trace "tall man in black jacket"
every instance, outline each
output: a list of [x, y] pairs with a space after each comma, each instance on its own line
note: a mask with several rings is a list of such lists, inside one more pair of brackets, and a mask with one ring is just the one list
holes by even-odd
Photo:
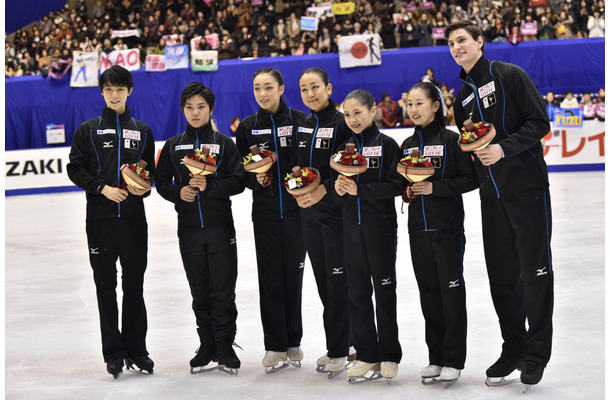
[[[445, 32], [452, 56], [462, 68], [460, 78], [463, 84], [455, 99], [454, 107], [456, 121], [459, 128], [477, 121], [493, 123], [497, 133], [490, 145], [476, 152], [475, 166], [480, 184], [480, 191], [485, 255], [492, 296], [504, 341], [500, 358], [487, 371], [487, 384], [506, 383], [504, 377], [521, 367], [521, 381], [527, 385], [538, 384], [551, 355], [554, 272], [552, 268], [550, 241], [551, 237], [551, 210], [548, 173], [540, 140], [549, 132], [550, 128], [543, 101], [530, 77], [519, 67], [508, 63], [487, 60], [483, 55], [483, 37], [480, 29], [468, 21], [459, 21], [448, 26]], [[488, 378], [503, 378], [498, 383]]]

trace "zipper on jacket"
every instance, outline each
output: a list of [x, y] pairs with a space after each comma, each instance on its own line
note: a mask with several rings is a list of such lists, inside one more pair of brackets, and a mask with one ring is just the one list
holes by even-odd
[[[122, 137], [120, 124], [119, 119], [119, 114], [116, 114], [117, 126], [118, 141], [117, 168], [117, 185], [120, 186], [121, 178], [121, 173], [120, 169], [121, 165], [120, 163], [121, 159], [121, 152], [120, 150], [122, 146]], [[122, 216], [121, 215], [120, 212], [121, 212], [120, 208], [121, 206], [120, 202], [118, 203], [117, 204], [117, 209], [118, 217]]]
[[[203, 228], [204, 227], [202, 213], [200, 197], [200, 193], [198, 190], [197, 197], [197, 201], [199, 213], [201, 228]], [[196, 140], [196, 144], [195, 142], [196, 148], [197, 149], [199, 149], [199, 147], [198, 132], [199, 131], [195, 130]]]
[[[357, 201], [358, 217], [358, 223], [360, 226], [361, 222], [361, 215], [360, 198], [357, 197]], [[363, 151], [364, 137], [363, 140], [362, 138], [363, 142], [361, 146], [358, 138], [359, 137], [355, 135], [356, 140], [358, 147], [358, 151], [361, 155]], [[361, 174], [357, 174], [356, 177], [356, 183], [358, 186], [359, 182], [359, 175]]]
[[[424, 229], [427, 230], [427, 221], [425, 213], [424, 199], [424, 195], [420, 195], [422, 211], [422, 215], [424, 223]], [[418, 137], [420, 146], [420, 153], [423, 157], [424, 151], [424, 146], [423, 137], [421, 133], [421, 130], [417, 130]]]
[[314, 116], [316, 120], [316, 125], [315, 129], [313, 133], [312, 140], [310, 148], [310, 162], [309, 166], [313, 166], [313, 152], [315, 140], [319, 126], [319, 119], [317, 115], [315, 113]]
[[270, 118], [272, 123], [272, 134], [274, 142], [277, 157], [276, 162], [277, 171], [278, 189], [279, 194], [280, 198], [279, 202], [280, 204], [280, 216], [283, 220], [283, 205], [282, 186], [280, 182], [282, 178], [280, 170], [280, 155], [279, 148], [277, 144], [277, 137], [275, 124], [274, 120], [273, 115], [270, 114]]

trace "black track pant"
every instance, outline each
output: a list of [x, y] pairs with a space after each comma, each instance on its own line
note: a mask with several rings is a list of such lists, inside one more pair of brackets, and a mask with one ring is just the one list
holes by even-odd
[[303, 233], [309, 258], [311, 262], [320, 298], [324, 307], [323, 317], [328, 357], [333, 358], [344, 357], [348, 355], [349, 347], [349, 328], [348, 287], [343, 248], [343, 228], [342, 219], [325, 217], [313, 219], [302, 218]]
[[[547, 364], [551, 354], [552, 340], [552, 320], [554, 297], [554, 273], [552, 267], [550, 242], [552, 225], [551, 216], [550, 195], [547, 187], [540, 187], [500, 198], [482, 199], [482, 218], [485, 255], [493, 302], [499, 319], [503, 341], [502, 354], [512, 358], [523, 357], [527, 360]], [[529, 329], [526, 331], [526, 317]]]
[[463, 257], [465, 245], [465, 238], [463, 230], [438, 230], [432, 231], [409, 232], [412, 262], [420, 294], [421, 307], [425, 320], [426, 334], [426, 341], [429, 351], [429, 364], [451, 367], [463, 370], [466, 357], [466, 342], [467, 324], [465, 284], [463, 277]]
[[235, 337], [237, 312], [235, 301], [235, 291], [237, 275], [237, 252], [235, 231], [233, 226], [213, 228], [187, 227], [179, 227], [178, 232], [180, 251], [192, 297], [192, 307], [195, 314], [201, 344], [210, 345], [214, 343], [233, 343]]
[[[86, 225], [90, 262], [93, 272], [100, 318], [103, 357], [105, 362], [115, 359], [148, 354], [145, 341], [147, 330], [147, 317], [143, 294], [143, 283], [147, 262], [147, 223], [145, 219], [114, 218], [88, 221]], [[116, 300], [117, 275], [116, 260], [120, 258], [123, 299], [122, 312], [122, 330], [119, 330], [117, 298]]]
[[305, 247], [301, 227], [300, 218], [285, 218], [277, 220], [272, 219], [254, 222], [254, 231], [257, 259], [261, 316], [264, 334], [265, 350], [283, 352], [289, 347], [296, 347], [300, 345], [303, 332], [301, 308], [303, 274], [305, 261]]
[[[369, 224], [365, 225], [352, 225], [344, 224], [344, 232], [345, 256], [348, 274], [349, 307], [351, 322], [351, 335], [352, 343], [356, 350], [358, 360], [371, 363], [385, 361], [400, 362], [402, 355], [398, 332], [396, 304], [396, 273], [395, 269], [396, 255], [396, 243], [397, 237], [396, 226], [389, 226]], [[375, 298], [375, 312], [373, 306], [373, 287]]]

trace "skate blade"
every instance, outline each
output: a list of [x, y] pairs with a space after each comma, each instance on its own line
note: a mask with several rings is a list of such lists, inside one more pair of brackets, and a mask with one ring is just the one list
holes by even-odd
[[[486, 386], [491, 387], [503, 386], [511, 384], [516, 382], [520, 380], [518, 379], [505, 379], [505, 377], [496, 378], [488, 377], [487, 378], [485, 382]], [[500, 379], [498, 380], [493, 380], [495, 379]]]
[[209, 367], [207, 365], [205, 366], [195, 367], [191, 367], [190, 372], [192, 375], [199, 374], [207, 373], [213, 371], [217, 370], [219, 367], [218, 365]]
[[119, 373], [112, 374], [113, 376], [114, 381], [118, 380], [121, 375], [124, 372], [120, 371], [122, 372], [117, 372]]
[[238, 375], [239, 370], [236, 368], [231, 368], [225, 366], [225, 365], [221, 365], [217, 368], [221, 371], [230, 375], [234, 376]]
[[283, 369], [287, 368], [289, 366], [288, 362], [284, 361], [279, 364], [275, 366], [269, 367], [265, 367], [265, 370], [266, 374], [271, 374]]
[[301, 368], [301, 363], [300, 361], [296, 361], [288, 360], [288, 363], [293, 366], [297, 368]]
[[343, 371], [345, 371], [345, 369], [338, 371], [327, 371], [329, 380], [333, 379], [339, 375], [342, 374]]
[[525, 394], [531, 389], [533, 385], [527, 384], [525, 384], [523, 390], [522, 394]]
[[422, 378], [421, 383], [426, 386], [431, 385], [437, 384], [442, 382], [444, 381], [440, 380], [439, 376], [434, 376], [436, 377], [426, 377]]
[[370, 375], [366, 375], [371, 371], [367, 372], [364, 376], [355, 377], [351, 377], [348, 379], [348, 383], [351, 384], [357, 384], [375, 380], [382, 378], [380, 371], [374, 372]]
[[128, 370], [132, 370], [133, 372], [143, 374], [145, 370], [148, 374], [152, 375], [154, 371], [153, 369], [148, 370], [140, 368], [136, 365], [132, 361], [127, 359], [125, 363], [126, 369]]
[[316, 372], [321, 373], [326, 373], [328, 372], [325, 367], [326, 366], [322, 366], [318, 365], [316, 368]]
[[458, 379], [442, 381], [444, 382], [444, 389], [447, 389], [454, 385], [458, 380], [459, 378]]
[[393, 378], [386, 378], [388, 386], [392, 385], [391, 384], [391, 382]]

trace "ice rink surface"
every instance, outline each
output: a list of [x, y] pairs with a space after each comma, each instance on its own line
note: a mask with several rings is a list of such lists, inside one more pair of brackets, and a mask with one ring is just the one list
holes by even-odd
[[[468, 357], [460, 381], [445, 391], [441, 385], [422, 386], [418, 373], [428, 362], [418, 291], [411, 265], [406, 227], [407, 215], [402, 215], [397, 201], [399, 217], [397, 277], [398, 319], [403, 356], [398, 375], [389, 386], [382, 380], [349, 386], [345, 373], [330, 381], [315, 371], [315, 360], [325, 353], [321, 306], [310, 265], [306, 265], [303, 293], [304, 334], [302, 344], [305, 358], [301, 369], [291, 367], [267, 376], [261, 363], [264, 352], [258, 300], [257, 276], [251, 218], [251, 193], [247, 190], [234, 198], [233, 210], [236, 223], [239, 257], [239, 274], [237, 282], [237, 342], [244, 350], [235, 350], [243, 363], [238, 376], [230, 376], [219, 371], [191, 376], [188, 363], [198, 345], [188, 286], [180, 259], [176, 231], [176, 215], [172, 205], [154, 192], [146, 201], [149, 230], [149, 259], [144, 288], [149, 320], [148, 349], [156, 364], [153, 376], [126, 372], [116, 381], [106, 372], [102, 357], [97, 307], [85, 236], [85, 196], [83, 192], [7, 197], [5, 203], [6, 256], [5, 288], [5, 394], [7, 399], [45, 400], [50, 399], [346, 399], [354, 400], [421, 399], [521, 399], [522, 384], [489, 389], [484, 384], [486, 368], [499, 357], [501, 342], [498, 323], [491, 301], [483, 256], [478, 191], [466, 195], [466, 234], [465, 273], [468, 313]], [[534, 399], [603, 399], [605, 387], [604, 224], [605, 172], [571, 172], [550, 174], [553, 221], [552, 245], [555, 276], [555, 301], [553, 354], [542, 381], [524, 396]]]

